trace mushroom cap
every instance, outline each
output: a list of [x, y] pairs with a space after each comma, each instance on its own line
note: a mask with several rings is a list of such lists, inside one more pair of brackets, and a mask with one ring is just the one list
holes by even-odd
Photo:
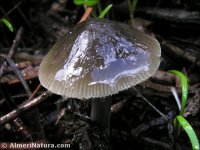
[[67, 97], [77, 98], [81, 99], [86, 98], [84, 99], [99, 97], [103, 97], [115, 94], [121, 91], [129, 88], [147, 79], [155, 73], [159, 66], [160, 62], [161, 50], [160, 45], [156, 39], [138, 31], [132, 28], [127, 25], [103, 19], [90, 19], [77, 25], [61, 39], [57, 41], [44, 58], [39, 69], [39, 79], [42, 85], [53, 93]]

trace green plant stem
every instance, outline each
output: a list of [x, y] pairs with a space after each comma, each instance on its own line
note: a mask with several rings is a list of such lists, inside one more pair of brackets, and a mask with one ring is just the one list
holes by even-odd
[[128, 0], [129, 12], [131, 20], [131, 24], [133, 25], [133, 19], [134, 21], [133, 12], [131, 1], [131, 0]]
[[133, 0], [132, 4], [133, 14], [133, 18], [134, 16], [134, 12], [135, 12], [138, 1], [139, 0]]
[[134, 1], [128, 0], [129, 11], [130, 13], [131, 23], [133, 26], [134, 22], [134, 14], [137, 4], [138, 0], [132, 0]]
[[181, 108], [180, 115], [183, 115], [185, 110], [185, 107], [188, 96], [188, 83], [187, 78], [183, 73], [176, 70], [169, 70], [170, 73], [174, 74], [179, 77], [180, 81], [181, 79], [182, 94]]

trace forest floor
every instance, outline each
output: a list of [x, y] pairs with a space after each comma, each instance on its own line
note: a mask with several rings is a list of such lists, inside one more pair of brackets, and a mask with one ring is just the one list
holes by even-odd
[[[1, 22], [0, 27], [0, 114], [0, 142], [11, 142], [26, 143], [32, 142], [41, 143], [66, 143], [71, 145], [69, 149], [78, 150], [88, 150], [86, 149], [103, 150], [109, 149], [116, 150], [125, 150], [142, 149], [146, 150], [163, 149], [174, 149], [177, 145], [177, 149], [186, 150], [192, 149], [190, 141], [186, 133], [183, 130], [177, 140], [174, 135], [173, 124], [173, 119], [180, 113], [170, 87], [176, 87], [179, 97], [181, 97], [181, 86], [180, 81], [176, 76], [169, 73], [168, 70], [174, 69], [182, 72], [188, 77], [189, 85], [188, 98], [184, 115], [193, 128], [198, 138], [200, 138], [200, 68], [200, 11], [199, 13], [200, 3], [197, 1], [187, 1], [171, 0], [167, 1], [155, 0], [148, 1], [142, 0], [139, 1], [135, 12], [135, 18], [133, 27], [140, 31], [155, 37], [159, 42], [161, 46], [162, 54], [160, 67], [156, 74], [146, 81], [136, 86], [140, 94], [131, 89], [124, 91], [112, 96], [111, 123], [110, 136], [108, 137], [103, 131], [100, 126], [89, 118], [91, 105], [90, 100], [86, 101], [82, 101], [70, 98], [64, 101], [62, 97], [48, 92], [47, 93], [45, 88], [36, 89], [40, 83], [38, 77], [39, 66], [43, 58], [55, 42], [77, 24], [84, 12], [83, 6], [76, 6], [71, 0], [50, 0], [38, 1], [40, 0], [20, 1], [10, 0], [8, 1], [0, 1], [0, 6], [1, 18], [7, 18], [12, 24], [15, 32], [10, 32], [8, 28]], [[108, 4], [112, 3], [113, 7], [106, 17], [108, 19], [124, 23], [130, 25], [130, 20], [127, 1], [102, 0], [99, 6], [105, 8]], [[146, 99], [166, 117], [164, 117], [148, 104], [145, 100]]]

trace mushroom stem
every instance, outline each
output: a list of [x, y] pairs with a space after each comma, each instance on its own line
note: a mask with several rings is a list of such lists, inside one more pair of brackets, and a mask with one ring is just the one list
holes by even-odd
[[111, 105], [112, 101], [111, 98], [107, 98], [109, 99], [94, 99], [93, 98], [92, 103], [91, 118], [98, 122], [105, 130], [109, 135], [110, 129], [110, 123], [111, 109]]

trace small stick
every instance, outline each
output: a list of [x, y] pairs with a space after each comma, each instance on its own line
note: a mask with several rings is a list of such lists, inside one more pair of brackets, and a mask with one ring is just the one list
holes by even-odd
[[2, 125], [13, 119], [17, 117], [24, 112], [37, 105], [50, 96], [52, 94], [49, 92], [45, 92], [42, 94], [30, 101], [22, 104], [21, 105], [20, 104], [18, 108], [13, 110], [7, 114], [1, 117], [0, 120], [0, 125]]
[[92, 7], [88, 7], [82, 17], [78, 23], [78, 24], [86, 20], [89, 16], [93, 9]]
[[13, 43], [8, 54], [8, 57], [11, 58], [14, 56], [16, 48], [17, 48], [21, 40], [21, 38], [23, 33], [23, 29], [21, 26], [17, 32], [15, 39], [14, 38]]
[[148, 105], [152, 108], [159, 114], [167, 121], [170, 119], [163, 113], [159, 110], [151, 103], [145, 98], [147, 97], [145, 97], [134, 87], [131, 88], [138, 94], [139, 98], [140, 97], [148, 104], [150, 104]]
[[39, 84], [32, 94], [27, 101], [29, 101], [33, 99], [34, 96], [35, 98], [35, 96], [41, 88], [42, 86], [43, 85]]
[[17, 132], [18, 133], [20, 133], [26, 141], [29, 140], [29, 141], [33, 141], [33, 139], [30, 129], [29, 131], [29, 127], [28, 129], [24, 124], [21, 119], [17, 118], [15, 118], [12, 122], [13, 125]]
[[1, 57], [5, 58], [8, 63], [18, 77], [25, 89], [28, 95], [31, 96], [32, 94], [30, 89], [22, 74], [18, 69], [14, 63], [10, 58], [11, 57], [5, 56], [7, 55], [0, 54]]
[[5, 17], [6, 17], [11, 13], [22, 4], [22, 1], [19, 2], [11, 9], [2, 17], [0, 19], [4, 18]]
[[141, 137], [141, 139], [145, 142], [147, 142], [152, 145], [156, 145], [163, 148], [163, 149], [167, 149], [172, 150], [172, 146], [166, 143], [153, 139], [152, 139], [148, 137], [143, 137], [145, 136]]
[[[16, 49], [18, 46], [20, 42], [22, 36], [23, 30], [23, 29], [21, 26], [20, 28], [17, 32], [14, 41], [13, 39], [13, 43], [9, 51], [8, 56], [10, 58], [12, 58], [15, 53]], [[0, 76], [5, 72], [3, 71], [7, 69], [7, 65], [5, 61], [4, 63], [0, 69]]]

